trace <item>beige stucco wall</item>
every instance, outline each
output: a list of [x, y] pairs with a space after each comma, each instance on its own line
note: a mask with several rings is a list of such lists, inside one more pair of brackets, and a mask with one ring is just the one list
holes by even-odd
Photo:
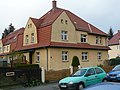
[[[68, 69], [70, 66], [71, 65], [73, 56], [78, 56], [78, 59], [79, 57], [81, 67], [95, 66], [98, 65], [103, 64], [104, 60], [107, 60], [108, 59], [107, 55], [108, 57], [108, 52], [107, 51], [95, 50], [88, 50], [74, 49], [67, 49], [61, 48], [63, 49], [58, 48], [56, 49], [52, 48], [51, 50], [50, 48], [50, 58], [51, 56], [50, 60], [49, 64], [50, 63], [49, 69], [52, 70], [53, 70]], [[62, 60], [62, 51], [68, 51], [68, 60], [70, 61], [64, 62]], [[82, 61], [82, 52], [88, 52], [88, 61]], [[102, 59], [100, 60], [97, 59], [97, 53], [100, 52], [102, 53]]]
[[114, 45], [112, 46], [108, 46], [112, 49], [108, 51], [109, 57], [109, 59], [113, 58], [117, 58], [115, 57], [120, 56], [120, 45]]
[[[65, 12], [63, 12], [56, 20], [52, 25], [51, 41], [54, 42], [63, 42], [76, 43], [77, 42], [75, 28], [71, 21]], [[61, 32], [64, 31], [68, 31], [68, 40], [66, 41], [62, 41], [61, 38]], [[67, 20], [68, 24], [65, 24], [65, 20]], [[61, 23], [61, 19], [63, 19], [63, 24]]]
[[[23, 46], [32, 44], [36, 44], [37, 42], [37, 32], [36, 27], [30, 18], [27, 23], [24, 31], [24, 35]], [[31, 34], [34, 33], [34, 43], [31, 43]], [[29, 40], [28, 44], [26, 44], [26, 35], [28, 35]], [[32, 27], [30, 27], [30, 24], [32, 24]], [[28, 27], [29, 24], [29, 29]]]

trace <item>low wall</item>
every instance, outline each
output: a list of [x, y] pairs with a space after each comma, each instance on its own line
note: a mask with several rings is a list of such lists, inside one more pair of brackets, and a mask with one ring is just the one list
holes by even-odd
[[63, 69], [65, 70], [53, 71], [47, 71], [45, 72], [45, 76], [46, 82], [55, 82], [60, 80], [61, 79], [70, 75], [70, 70], [68, 69]]

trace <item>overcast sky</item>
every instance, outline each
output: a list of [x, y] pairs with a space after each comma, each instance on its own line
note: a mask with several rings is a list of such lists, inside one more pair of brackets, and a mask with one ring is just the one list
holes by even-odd
[[[90, 23], [94, 25], [105, 32], [108, 32], [111, 26], [115, 33], [116, 32], [120, 29], [120, 0], [57, 0], [57, 5], [59, 8], [63, 8], [68, 10], [72, 12], [83, 19]], [[18, 29], [25, 26], [29, 17], [39, 18], [52, 8], [52, 0], [1, 0], [0, 3], [0, 38], [5, 28], [7, 28], [10, 23], [12, 23], [15, 28]]]

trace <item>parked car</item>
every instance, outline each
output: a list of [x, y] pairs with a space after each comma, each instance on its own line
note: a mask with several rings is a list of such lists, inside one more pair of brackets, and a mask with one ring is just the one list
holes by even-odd
[[120, 84], [119, 83], [109, 82], [103, 82], [105, 83], [101, 83], [93, 85], [84, 89], [85, 90], [120, 90]]
[[120, 65], [115, 66], [112, 70], [113, 71], [110, 71], [107, 75], [107, 80], [110, 81], [120, 81]]
[[80, 90], [87, 86], [91, 85], [104, 81], [106, 76], [106, 73], [102, 68], [98, 67], [89, 67], [87, 68], [82, 68], [80, 69], [75, 73], [69, 77], [67, 77], [59, 81], [59, 86], [60, 90]]

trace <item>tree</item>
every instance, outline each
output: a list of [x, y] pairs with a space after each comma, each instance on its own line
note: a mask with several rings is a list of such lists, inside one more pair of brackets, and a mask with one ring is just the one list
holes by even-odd
[[113, 36], [114, 33], [111, 27], [110, 28], [108, 33], [109, 35], [108, 39], [110, 40]]
[[79, 60], [77, 56], [74, 56], [72, 60], [72, 66], [74, 67], [78, 67], [80, 64]]
[[8, 32], [10, 33], [14, 31], [15, 29], [13, 25], [11, 24], [13, 23], [11, 23], [8, 28]]

